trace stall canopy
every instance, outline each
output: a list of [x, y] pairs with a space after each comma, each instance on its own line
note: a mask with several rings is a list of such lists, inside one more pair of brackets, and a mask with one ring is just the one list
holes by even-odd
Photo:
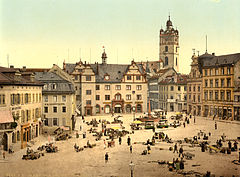
[[7, 110], [3, 111], [0, 111], [0, 123], [9, 123], [14, 122], [14, 120], [10, 111], [5, 111]]

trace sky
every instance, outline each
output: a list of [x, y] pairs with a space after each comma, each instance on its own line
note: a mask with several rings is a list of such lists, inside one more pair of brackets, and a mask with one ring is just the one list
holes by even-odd
[[217, 55], [222, 55], [240, 52], [240, 0], [36, 0], [0, 0], [0, 66], [14, 65], [14, 67], [48, 68], [57, 63], [61, 67], [64, 60], [68, 63], [74, 63], [80, 60], [92, 63], [97, 62], [101, 63], [101, 56], [104, 45], [108, 58], [106, 63], [123, 64], [130, 64], [131, 60], [138, 61], [155, 61], [159, 59], [159, 31], [161, 28], [165, 29], [169, 13], [174, 27], [179, 30], [180, 56], [180, 73], [190, 73], [191, 57], [193, 53], [193, 48], [201, 54], [205, 53], [206, 47], [205, 37], [207, 34], [208, 42], [208, 53], [214, 53]]

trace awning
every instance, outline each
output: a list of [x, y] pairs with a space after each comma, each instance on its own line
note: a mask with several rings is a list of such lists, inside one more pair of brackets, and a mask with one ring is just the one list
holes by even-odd
[[9, 123], [14, 122], [14, 120], [10, 111], [5, 111], [7, 110], [3, 111], [1, 109], [0, 114], [0, 123]]

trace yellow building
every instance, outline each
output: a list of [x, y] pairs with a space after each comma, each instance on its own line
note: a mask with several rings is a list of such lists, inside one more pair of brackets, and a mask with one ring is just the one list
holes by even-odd
[[[14, 124], [12, 121], [11, 126], [7, 126], [8, 128], [1, 126], [2, 131], [0, 130], [3, 134], [3, 138], [2, 142], [6, 151], [13, 143], [20, 143], [21, 147], [22, 148], [26, 147], [27, 143], [28, 142], [35, 137], [39, 136], [40, 132], [40, 128], [42, 107], [42, 84], [38, 82], [34, 79], [34, 74], [30, 72], [26, 72], [24, 69], [8, 68], [0, 67], [0, 75], [1, 73], [0, 82], [0, 112], [6, 112], [5, 116], [9, 119], [14, 119]], [[1, 116], [0, 119], [4, 119]], [[10, 114], [7, 113], [10, 112]]]
[[205, 53], [207, 54], [202, 55], [198, 57], [201, 66], [202, 78], [202, 83], [203, 91], [202, 89], [203, 107], [203, 116], [210, 117], [217, 117], [221, 119], [229, 119], [234, 120], [234, 108], [233, 104], [234, 96], [234, 72], [236, 64], [240, 62], [240, 54], [235, 54], [216, 56], [213, 53], [212, 55]]

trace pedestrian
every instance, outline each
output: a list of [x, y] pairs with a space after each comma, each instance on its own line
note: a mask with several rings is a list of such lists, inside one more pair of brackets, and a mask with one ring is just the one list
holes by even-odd
[[132, 145], [131, 144], [131, 140], [130, 136], [128, 136], [127, 141], [128, 146]]
[[151, 148], [149, 144], [148, 143], [147, 148], [148, 154], [150, 154]]
[[80, 124], [80, 132], [82, 130], [82, 126]]
[[196, 119], [194, 115], [194, 125], [196, 123]]
[[179, 157], [182, 155], [183, 158], [183, 150], [182, 145], [179, 150]]
[[5, 151], [3, 151], [2, 156], [3, 154], [3, 159], [5, 159]]
[[232, 145], [231, 141], [230, 140], [228, 143], [228, 147], [231, 151]]
[[106, 149], [106, 140], [104, 138], [104, 149]]
[[183, 122], [183, 125], [185, 129], [185, 122]]
[[130, 153], [132, 153], [132, 145], [130, 145]]
[[107, 163], [109, 158], [108, 152], [106, 152], [105, 155], [105, 163]]
[[175, 150], [178, 154], [177, 146], [177, 142], [176, 144], [175, 142], [174, 149], [173, 153], [175, 153]]
[[122, 139], [120, 135], [119, 138], [119, 145], [121, 145]]
[[215, 120], [215, 130], [217, 130], [217, 124]]
[[237, 152], [238, 147], [237, 144], [238, 144], [235, 140], [234, 144], [234, 148]]
[[189, 124], [190, 123], [188, 118], [187, 120], [187, 124]]
[[191, 120], [192, 116], [190, 113], [190, 118]]
[[211, 136], [211, 132], [209, 132], [209, 136]]

